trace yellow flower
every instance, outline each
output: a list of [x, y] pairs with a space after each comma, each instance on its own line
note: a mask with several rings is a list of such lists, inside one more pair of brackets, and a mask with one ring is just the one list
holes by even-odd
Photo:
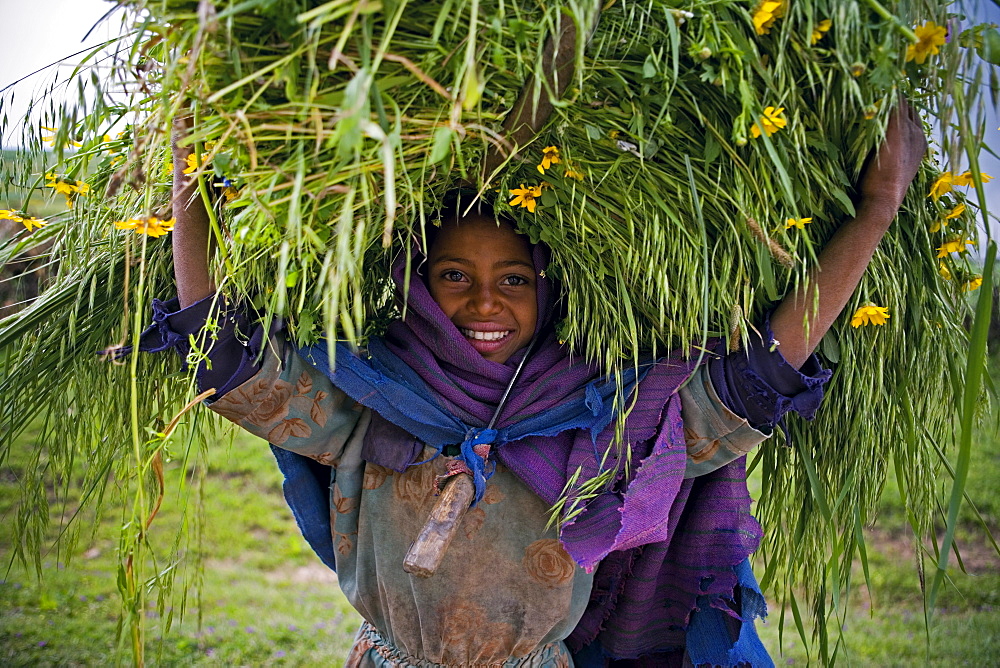
[[966, 209], [966, 205], [964, 203], [960, 203], [956, 206], [943, 217], [935, 221], [930, 228], [930, 232], [933, 233], [939, 232], [942, 228], [948, 225], [948, 221], [956, 218], [963, 214]]
[[929, 20], [922, 26], [915, 27], [914, 32], [918, 38], [918, 42], [908, 45], [905, 58], [906, 62], [914, 61], [918, 64], [923, 64], [929, 55], [935, 55], [939, 53], [939, 47], [945, 44], [947, 31], [944, 26], [940, 26]]
[[966, 245], [970, 245], [975, 242], [971, 240], [963, 240], [958, 239], [946, 242], [942, 246], [937, 248], [937, 258], [945, 257], [951, 253], [963, 253], [967, 252]]
[[954, 182], [954, 178], [951, 172], [948, 171], [941, 174], [932, 185], [929, 195], [932, 198], [936, 201], [944, 194], [952, 190]]
[[538, 171], [542, 174], [554, 164], [561, 163], [560, 152], [556, 146], [548, 146], [543, 149], [543, 158], [541, 163], [537, 167]]
[[511, 189], [510, 194], [515, 196], [509, 203], [509, 205], [527, 208], [529, 212], [534, 213], [537, 203], [537, 198], [541, 198], [542, 190], [541, 186], [526, 187], [522, 183], [520, 189]]
[[563, 174], [565, 177], [574, 179], [580, 181], [584, 180], [585, 174], [577, 168], [577, 165], [571, 162], [566, 162]]
[[[967, 171], [953, 178], [953, 185], [958, 186], [969, 186], [974, 184], [974, 179], [971, 171]], [[991, 181], [993, 177], [984, 173], [980, 173], [981, 182], [985, 184]]]
[[194, 153], [190, 153], [186, 158], [187, 166], [182, 173], [188, 175], [193, 173], [198, 170], [201, 165], [199, 165], [199, 156]]
[[975, 276], [970, 280], [963, 285], [962, 288], [963, 291], [973, 291], [979, 289], [981, 286], [983, 281], [982, 276]]
[[233, 186], [228, 186], [223, 190], [223, 194], [227, 201], [231, 201], [237, 198], [240, 192]]
[[777, 108], [771, 106], [764, 108], [764, 114], [759, 118], [758, 123], [751, 126], [750, 130], [751, 134], [754, 138], [758, 138], [761, 134], [761, 126], [769, 137], [779, 130], [787, 125], [787, 121], [782, 116], [784, 108]]
[[859, 308], [852, 317], [851, 326], [856, 328], [862, 325], [867, 325], [871, 324], [878, 325], [884, 325], [890, 315], [887, 307], [881, 307], [869, 303]]
[[76, 196], [81, 195], [86, 196], [90, 191], [90, 185], [80, 180], [73, 182], [60, 177], [56, 177], [54, 173], [47, 173], [45, 178], [49, 181], [45, 186], [53, 188], [56, 192], [65, 195], [67, 208], [72, 207]]
[[828, 32], [832, 26], [832, 20], [828, 19], [824, 19], [817, 24], [812, 31], [811, 40], [811, 44], [815, 45], [817, 43], [822, 39], [826, 32]]
[[34, 228], [39, 228], [47, 224], [45, 220], [29, 216], [22, 211], [6, 210], [0, 210], [0, 220], [10, 220], [14, 222], [19, 222], [23, 224], [29, 232]]
[[752, 18], [755, 30], [758, 35], [768, 34], [776, 19], [783, 16], [785, 8], [784, 0], [762, 0], [755, 9]]
[[[40, 139], [49, 143], [53, 146], [55, 146], [56, 140], [56, 134], [48, 136], [44, 136]], [[78, 141], [69, 140], [63, 147], [80, 147], [82, 144]], [[51, 132], [56, 133], [59, 131], [55, 128], [42, 126], [42, 129]]]
[[135, 218], [124, 221], [115, 222], [114, 225], [119, 229], [127, 229], [132, 230], [137, 234], [144, 234], [153, 237], [158, 237], [163, 236], [168, 232], [172, 230], [176, 219], [162, 220], [155, 216], [150, 216], [143, 218]]
[[938, 272], [941, 277], [946, 280], [952, 280], [952, 274], [948, 268], [943, 262], [939, 262], [939, 268]]
[[72, 196], [76, 191], [75, 184], [72, 183], [61, 178], [57, 178], [54, 173], [47, 173], [45, 177], [50, 182], [46, 184], [46, 187], [53, 188], [56, 192], [64, 195], [68, 198]]
[[949, 212], [945, 216], [945, 220], [955, 219], [956, 218], [963, 214], [966, 209], [966, 205], [964, 203], [960, 203]]
[[33, 217], [25, 217], [20, 220], [29, 232], [31, 232], [33, 228], [39, 228], [47, 224], [44, 219], [40, 219]]
[[785, 229], [789, 229], [793, 227], [800, 229], [804, 229], [805, 225], [811, 223], [813, 218], [808, 217], [806, 218], [787, 218], [786, 220]]

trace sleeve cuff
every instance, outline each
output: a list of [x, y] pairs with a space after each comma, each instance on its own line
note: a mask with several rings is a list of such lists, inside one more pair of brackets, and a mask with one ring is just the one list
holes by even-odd
[[[261, 349], [266, 338], [263, 326], [253, 324], [245, 310], [228, 305], [221, 297], [212, 294], [182, 309], [177, 298], [165, 301], [153, 299], [153, 322], [140, 336], [138, 350], [144, 352], [160, 352], [173, 349], [180, 355], [185, 368], [191, 347], [191, 337], [206, 332], [203, 342], [205, 356], [199, 361], [196, 376], [199, 389], [216, 388], [216, 394], [208, 400], [213, 401], [251, 378], [261, 367]], [[131, 348], [118, 351], [115, 356], [121, 357], [131, 352]], [[206, 324], [213, 320], [216, 326], [213, 330], [206, 330]], [[275, 323], [275, 330], [281, 325]]]
[[755, 336], [746, 350], [727, 354], [709, 362], [709, 371], [713, 384], [721, 399], [731, 410], [747, 419], [755, 428], [769, 430], [781, 422], [786, 413], [793, 411], [809, 420], [813, 419], [822, 401], [825, 385], [833, 372], [823, 368], [815, 354], [810, 356], [800, 369], [796, 369], [787, 362], [776, 345], [767, 320], [765, 326], [766, 341]]

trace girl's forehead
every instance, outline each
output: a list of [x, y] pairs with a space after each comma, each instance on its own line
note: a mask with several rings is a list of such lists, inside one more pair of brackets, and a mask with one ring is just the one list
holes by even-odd
[[527, 258], [530, 262], [531, 254], [531, 247], [526, 238], [516, 233], [509, 224], [485, 217], [470, 217], [459, 221], [444, 223], [431, 244], [429, 255], [432, 259], [446, 251], [450, 254], [456, 252], [473, 253], [488, 252], [505, 253], [516, 255], [521, 259]]

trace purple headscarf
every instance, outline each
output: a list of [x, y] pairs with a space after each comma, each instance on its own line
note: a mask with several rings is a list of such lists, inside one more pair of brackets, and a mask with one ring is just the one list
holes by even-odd
[[[408, 294], [404, 292], [406, 264], [401, 256], [393, 267], [397, 301], [405, 306], [405, 318], [391, 324], [384, 339], [388, 348], [418, 374], [435, 393], [446, 409], [468, 424], [483, 426], [490, 420], [524, 353], [520, 350], [503, 364], [484, 358], [468, 341], [433, 299], [423, 281], [415, 276], [411, 277]], [[570, 357], [567, 347], [559, 344], [552, 327], [555, 289], [551, 280], [543, 275], [549, 254], [543, 245], [532, 247], [532, 259], [536, 275], [536, 297], [538, 313], [534, 335], [540, 339], [499, 419], [498, 426], [504, 426], [545, 411], [584, 391], [586, 384], [601, 374], [598, 366]], [[419, 266], [426, 258], [416, 249], [412, 256], [412, 266]]]

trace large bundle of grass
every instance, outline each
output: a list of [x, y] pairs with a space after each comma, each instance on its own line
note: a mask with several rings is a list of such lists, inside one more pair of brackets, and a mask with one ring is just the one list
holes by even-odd
[[[212, 210], [220, 290], [285, 320], [302, 343], [330, 333], [359, 344], [395, 313], [386, 286], [390, 259], [430, 226], [446, 192], [472, 187], [515, 220], [520, 230], [552, 247], [551, 271], [565, 290], [561, 336], [578, 351], [614, 370], [641, 356], [725, 336], [734, 349], [786, 292], [806, 279], [821, 245], [854, 210], [853, 184], [900, 96], [906, 96], [935, 130], [936, 153], [925, 165], [847, 312], [824, 340], [819, 354], [835, 371], [824, 410], [812, 426], [789, 420], [790, 449], [768, 444], [754, 462], [766, 472], [758, 511], [765, 526], [764, 583], [789, 603], [803, 586], [821, 617], [839, 600], [889, 467], [895, 466], [919, 537], [927, 535], [937, 505], [935, 480], [948, 444], [966, 439], [980, 395], [984, 347], [966, 329], [968, 291], [989, 284], [964, 253], [985, 210], [977, 159], [983, 133], [981, 86], [1000, 57], [996, 29], [968, 24], [948, 3], [835, 0], [618, 1], [384, 0], [197, 2], [122, 2], [124, 34], [107, 76], [82, 78], [79, 102], [49, 111], [58, 158], [39, 174], [31, 154], [44, 153], [37, 126], [28, 124], [22, 158], [4, 162], [5, 182], [53, 188], [75, 203], [70, 212], [6, 245], [4, 259], [47, 241], [59, 275], [30, 308], [0, 323], [6, 378], [0, 385], [0, 433], [15, 435], [28, 416], [45, 408], [49, 444], [26, 482], [25, 507], [42, 498], [43, 471], [67, 470], [76, 453], [90, 453], [90, 487], [100, 489], [110, 468], [137, 494], [130, 539], [123, 542], [124, 591], [141, 597], [132, 561], [157, 498], [157, 461], [175, 452], [159, 425], [193, 396], [191, 381], [168, 360], [131, 358], [124, 367], [96, 363], [92, 351], [136, 340], [151, 297], [170, 294], [169, 224], [170, 118], [193, 114], [191, 172]], [[38, 547], [37, 531], [24, 533], [29, 551]]]

